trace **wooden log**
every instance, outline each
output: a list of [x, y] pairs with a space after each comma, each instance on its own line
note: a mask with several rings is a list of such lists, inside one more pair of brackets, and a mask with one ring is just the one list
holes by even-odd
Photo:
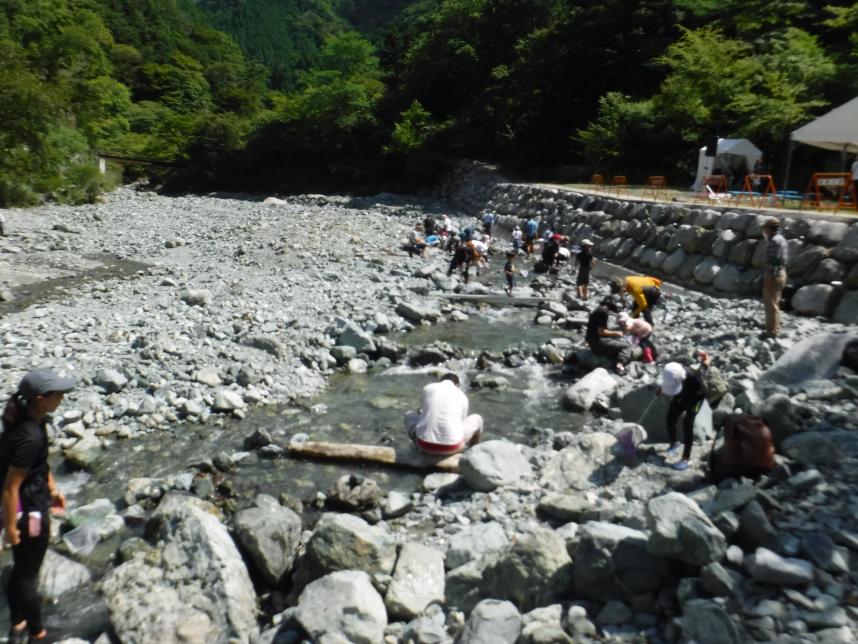
[[288, 455], [292, 458], [352, 461], [380, 464], [395, 467], [424, 471], [458, 472], [458, 465], [461, 454], [437, 456], [422, 453], [412, 446], [400, 448], [355, 444], [309, 441], [301, 443], [291, 443], [288, 448]]
[[497, 295], [489, 294], [485, 295], [448, 293], [441, 296], [452, 301], [468, 302], [479, 304], [485, 304], [502, 307], [512, 306], [538, 308], [543, 302], [554, 301], [550, 298], [536, 297], [512, 297], [505, 295]]

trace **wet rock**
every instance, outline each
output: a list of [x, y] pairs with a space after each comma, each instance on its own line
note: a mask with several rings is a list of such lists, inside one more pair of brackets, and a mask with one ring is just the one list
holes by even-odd
[[101, 442], [96, 436], [88, 435], [78, 441], [73, 445], [64, 450], [63, 455], [70, 464], [75, 467], [86, 470], [92, 470], [103, 453]]
[[567, 551], [565, 541], [552, 530], [540, 527], [533, 527], [501, 553], [496, 561], [486, 567], [482, 586], [483, 596], [510, 600], [523, 611], [559, 601], [566, 596], [571, 579], [572, 562]]
[[350, 321], [344, 321], [344, 327], [337, 340], [337, 344], [341, 346], [349, 346], [355, 349], [357, 353], [365, 353], [372, 356], [376, 351], [376, 345], [372, 335], [359, 327], [354, 323]]
[[516, 644], [521, 631], [521, 616], [517, 608], [511, 602], [492, 599], [486, 599], [476, 605], [470, 615], [464, 629], [457, 641], [460, 644]]
[[380, 505], [382, 493], [377, 483], [372, 479], [353, 474], [344, 475], [337, 479], [328, 493], [328, 502], [333, 508], [346, 511], [353, 511], [374, 508]]
[[685, 637], [700, 644], [742, 644], [746, 641], [738, 629], [734, 621], [726, 611], [714, 601], [700, 599], [695, 599], [683, 604], [682, 631]]
[[409, 511], [413, 506], [410, 495], [404, 492], [392, 490], [387, 494], [383, 509], [383, 516], [388, 519], [392, 518], [396, 518], [403, 515]]
[[243, 409], [247, 406], [240, 394], [234, 391], [225, 389], [218, 389], [215, 393], [212, 405], [213, 410], [221, 412], [230, 412]]
[[111, 501], [107, 499], [97, 499], [91, 503], [71, 510], [68, 514], [68, 521], [74, 528], [63, 535], [63, 541], [71, 554], [86, 555], [90, 553], [99, 542], [121, 531], [125, 526], [125, 520], [116, 513], [116, 509]]
[[479, 389], [505, 389], [509, 387], [509, 380], [503, 376], [495, 374], [479, 374], [472, 380], [472, 387]]
[[761, 583], [782, 586], [801, 585], [813, 582], [813, 566], [809, 561], [793, 558], [785, 558], [765, 548], [760, 547], [746, 559], [745, 566], [755, 580]]
[[695, 565], [701, 566], [722, 559], [726, 550], [726, 541], [723, 535], [700, 509], [698, 505], [683, 494], [672, 492], [665, 495], [653, 498], [647, 503], [646, 510], [647, 524], [651, 532], [648, 544], [650, 551], [657, 555], [680, 560]]
[[573, 555], [573, 581], [576, 594], [600, 601], [615, 599], [624, 599], [630, 596], [658, 590], [665, 581], [668, 569], [663, 559], [654, 555], [648, 550], [646, 534], [641, 531], [609, 523], [592, 521], [581, 526], [577, 536], [577, 543]]
[[300, 517], [290, 509], [283, 507], [271, 496], [261, 500], [257, 499], [256, 506], [237, 512], [233, 520], [233, 525], [237, 539], [259, 570], [270, 584], [276, 585], [291, 568], [295, 559], [300, 543], [302, 523]]
[[76, 590], [82, 586], [91, 582], [92, 576], [90, 572], [85, 566], [48, 549], [38, 575], [38, 584], [39, 594], [45, 601], [56, 602], [66, 593]]
[[479, 559], [488, 553], [498, 553], [508, 546], [509, 541], [500, 523], [493, 521], [482, 523], [475, 523], [450, 537], [444, 565], [449, 569], [453, 569], [463, 565], [470, 561]]
[[370, 578], [364, 571], [346, 570], [329, 574], [309, 584], [300, 595], [295, 616], [308, 635], [316, 642], [352, 642], [356, 644], [377, 644], [382, 641], [383, 633], [388, 619], [383, 600], [372, 585]]
[[256, 633], [256, 595], [244, 564], [226, 528], [217, 520], [215, 507], [193, 497], [170, 493], [161, 502], [153, 517], [156, 527], [155, 534], [161, 543], [155, 557], [138, 556], [109, 572], [102, 582], [102, 592], [110, 613], [114, 631], [121, 640], [153, 644], [194, 638], [203, 641], [225, 641], [230, 638], [246, 639]]
[[564, 403], [570, 409], [580, 411], [588, 411], [599, 399], [603, 399], [602, 406], [606, 407], [609, 397], [617, 387], [618, 383], [616, 379], [604, 369], [600, 367], [590, 372], [567, 389], [564, 396]]
[[521, 453], [516, 445], [507, 441], [495, 440], [480, 443], [466, 451], [459, 462], [459, 470], [461, 475], [471, 488], [478, 491], [487, 492], [491, 491], [498, 487], [517, 483], [524, 478], [532, 476], [532, 470], [527, 460]]
[[401, 548], [393, 574], [393, 578], [385, 596], [385, 605], [389, 616], [395, 619], [409, 620], [418, 616], [433, 602], [444, 604], [444, 556], [440, 551], [412, 542], [407, 542]]
[[441, 317], [441, 313], [438, 309], [416, 303], [407, 302], [403, 302], [396, 306], [396, 313], [398, 314], [413, 324], [419, 324], [425, 320], [432, 322], [436, 322]]

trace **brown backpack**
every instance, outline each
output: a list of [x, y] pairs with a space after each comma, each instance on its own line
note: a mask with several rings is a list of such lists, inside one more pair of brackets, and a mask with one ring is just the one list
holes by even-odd
[[723, 445], [712, 454], [712, 472], [717, 481], [732, 476], [756, 477], [771, 471], [775, 466], [775, 452], [771, 432], [761, 417], [744, 414], [735, 414], [727, 417], [724, 422]]

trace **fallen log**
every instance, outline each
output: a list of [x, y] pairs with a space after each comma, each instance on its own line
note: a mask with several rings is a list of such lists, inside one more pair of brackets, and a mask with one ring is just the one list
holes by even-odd
[[290, 458], [352, 461], [379, 464], [421, 471], [458, 472], [458, 465], [461, 454], [434, 456], [420, 452], [412, 446], [400, 448], [355, 444], [309, 441], [298, 443], [291, 443], [288, 448], [288, 454]]
[[506, 295], [496, 294], [498, 295], [490, 294], [485, 295], [446, 293], [441, 296], [451, 301], [468, 302], [478, 304], [484, 304], [503, 307], [508, 306], [512, 306], [538, 308], [543, 303], [552, 301], [552, 298], [536, 297], [511, 297]]

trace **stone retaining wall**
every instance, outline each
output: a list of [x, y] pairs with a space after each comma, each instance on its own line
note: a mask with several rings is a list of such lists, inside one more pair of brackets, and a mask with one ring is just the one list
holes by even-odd
[[858, 322], [858, 217], [843, 215], [789, 215], [779, 211], [762, 211], [609, 197], [525, 183], [510, 183], [492, 166], [462, 161], [441, 184], [438, 195], [457, 207], [474, 214], [488, 208], [499, 214], [495, 229], [507, 235], [515, 225], [532, 216], [540, 222], [540, 230], [547, 226], [570, 237], [576, 243], [587, 237], [595, 243], [594, 256], [691, 287], [734, 295], [755, 296], [761, 293], [765, 245], [762, 241], [762, 225], [767, 218], [777, 216], [789, 245], [788, 280], [798, 288], [791, 301], [796, 313], [832, 316], [839, 322]]

